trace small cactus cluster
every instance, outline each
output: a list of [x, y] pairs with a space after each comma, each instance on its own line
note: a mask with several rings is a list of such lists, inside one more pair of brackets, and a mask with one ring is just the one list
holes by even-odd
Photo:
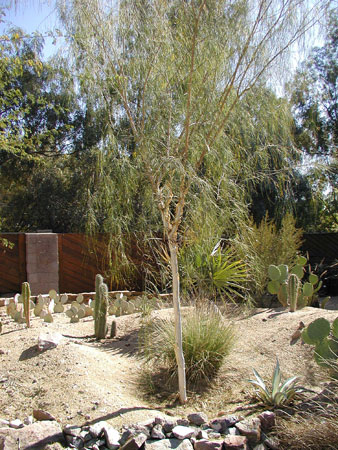
[[[329, 321], [324, 318], [320, 318], [313, 321], [303, 330], [302, 335], [303, 342], [307, 344], [315, 346], [314, 351], [314, 358], [318, 365], [328, 368], [332, 368], [336, 367], [336, 371], [338, 371], [338, 316], [333, 322], [331, 326]], [[335, 362], [337, 366], [334, 366]]]
[[67, 302], [68, 301], [68, 297], [66, 294], [60, 295], [57, 294], [55, 290], [51, 290], [49, 293], [49, 297], [54, 299], [54, 313], [60, 313], [64, 312], [65, 309], [64, 306]]
[[76, 301], [72, 302], [70, 308], [66, 311], [66, 315], [70, 318], [70, 322], [73, 323], [77, 323], [81, 319], [85, 317], [91, 316], [93, 313], [92, 305], [92, 301], [90, 300], [88, 305], [87, 305], [83, 303], [84, 299], [83, 295], [79, 294], [76, 298]]
[[44, 297], [40, 294], [38, 295], [36, 304], [34, 308], [34, 315], [41, 318], [47, 323], [53, 323], [53, 317], [52, 315], [54, 311], [56, 303], [59, 301], [59, 297], [55, 290], [50, 290], [48, 296], [49, 297]]
[[[19, 323], [26, 323], [29, 328], [30, 324], [30, 312], [35, 307], [34, 303], [30, 299], [30, 295], [28, 296], [30, 293], [25, 285], [24, 291], [25, 295], [25, 300], [22, 294], [16, 294], [13, 299], [11, 299], [7, 305], [6, 310], [7, 314], [15, 321]], [[25, 303], [26, 301], [26, 310], [25, 307]], [[27, 303], [27, 298], [29, 299]], [[27, 305], [28, 302], [28, 306]]]
[[118, 316], [136, 313], [136, 312], [140, 312], [144, 316], [150, 313], [151, 310], [156, 309], [160, 309], [162, 306], [162, 302], [155, 297], [149, 298], [145, 295], [128, 300], [126, 296], [121, 293], [116, 295], [116, 297], [110, 305], [108, 311], [109, 315], [113, 315]]
[[301, 281], [304, 275], [304, 267], [307, 263], [307, 259], [301, 255], [297, 260], [295, 265], [289, 270], [288, 266], [283, 264], [278, 266], [272, 265], [269, 266], [268, 272], [270, 279], [268, 286], [268, 290], [270, 294], [276, 294], [280, 303], [285, 307], [289, 306], [292, 313], [297, 309], [311, 304], [314, 295], [318, 292], [322, 285], [322, 281], [320, 281], [317, 275], [310, 273], [308, 281], [304, 283]]

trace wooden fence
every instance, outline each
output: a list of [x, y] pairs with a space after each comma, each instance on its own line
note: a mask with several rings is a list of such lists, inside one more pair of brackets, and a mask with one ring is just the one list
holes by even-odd
[[[109, 255], [108, 245], [109, 237], [103, 234], [98, 236], [94, 241], [83, 234], [69, 233], [66, 234], [57, 234], [58, 248], [58, 262], [57, 266], [58, 276], [58, 291], [64, 293], [92, 292], [95, 288], [95, 275], [99, 273], [103, 274], [110, 290], [130, 290], [142, 291], [144, 287], [144, 267], [143, 254], [135, 236], [129, 236], [127, 246], [127, 258], [134, 263], [132, 272], [123, 274], [123, 271], [112, 273], [110, 262], [114, 260], [115, 256], [112, 250]], [[0, 294], [20, 292], [22, 282], [27, 281], [27, 269], [31, 259], [26, 250], [28, 237], [23, 233], [0, 234], [1, 237], [11, 242], [11, 246], [7, 247], [0, 244]], [[47, 274], [41, 274], [42, 278]]]
[[140, 255], [135, 242], [128, 246], [129, 254], [128, 256], [134, 264], [136, 269], [132, 278], [124, 280], [115, 276], [109, 276], [110, 271], [110, 261], [113, 261], [115, 256], [113, 251], [109, 255], [108, 244], [108, 236], [103, 234], [98, 236], [94, 241], [82, 234], [67, 233], [58, 235], [59, 260], [59, 292], [89, 292], [94, 290], [95, 286], [95, 275], [98, 273], [107, 274], [106, 281], [110, 290], [125, 289], [129, 289], [142, 290], [142, 273]]
[[312, 233], [304, 234], [303, 237], [304, 242], [301, 249], [303, 253], [308, 253], [311, 265], [317, 264], [323, 261], [324, 265], [329, 265], [333, 263], [338, 261], [338, 233], [332, 233]]
[[0, 237], [8, 241], [9, 245], [4, 245], [4, 243], [0, 241], [0, 293], [5, 294], [3, 293], [19, 292], [21, 289], [21, 283], [27, 280], [26, 267], [26, 253], [25, 234], [21, 233], [9, 233], [7, 234], [1, 234]]
[[[105, 235], [100, 235], [94, 243], [84, 235], [70, 233], [66, 234], [58, 234], [58, 250], [59, 292], [77, 293], [94, 291], [96, 273], [109, 274], [109, 259], [114, 260], [114, 251], [109, 256], [107, 243], [109, 238]], [[11, 243], [11, 247], [5, 246], [0, 242], [0, 294], [19, 292], [21, 288], [21, 283], [27, 280], [27, 262], [29, 258], [26, 251], [26, 235], [22, 233], [9, 233], [0, 235]], [[144, 261], [144, 255], [148, 253], [142, 250], [141, 240], [132, 235], [128, 241], [127, 256], [134, 264], [134, 269], [132, 274], [124, 276], [122, 271], [119, 277], [110, 276], [106, 278], [110, 290], [130, 289], [140, 291], [144, 290], [145, 272], [145, 262], [148, 272], [159, 273], [159, 269], [153, 259]], [[311, 266], [324, 260], [324, 264], [331, 264], [338, 259], [338, 233], [313, 233], [304, 235], [304, 242], [301, 251], [309, 253]]]

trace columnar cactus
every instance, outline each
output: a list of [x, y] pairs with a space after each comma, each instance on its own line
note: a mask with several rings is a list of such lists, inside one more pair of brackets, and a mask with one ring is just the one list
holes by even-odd
[[297, 304], [300, 285], [300, 281], [296, 274], [290, 274], [289, 278], [288, 279], [287, 290], [288, 296], [288, 300], [290, 307], [290, 312], [295, 312], [297, 308]]
[[95, 289], [96, 295], [95, 293], [94, 308], [94, 315], [93, 313], [94, 318], [95, 336], [97, 335], [98, 315], [99, 308], [100, 302], [99, 298], [100, 296], [100, 287], [103, 283], [103, 279], [102, 275], [98, 274], [97, 273], [95, 280]]
[[97, 280], [98, 282], [96, 286], [98, 289], [96, 292], [95, 301], [95, 305], [96, 315], [94, 310], [95, 333], [96, 339], [104, 339], [106, 335], [107, 331], [107, 321], [108, 297], [108, 288], [106, 284], [99, 281], [104, 279], [100, 278], [97, 275]]
[[22, 291], [21, 295], [23, 303], [23, 310], [27, 327], [28, 329], [30, 326], [30, 301], [31, 293], [30, 286], [28, 282], [24, 282], [23, 284], [22, 282]]

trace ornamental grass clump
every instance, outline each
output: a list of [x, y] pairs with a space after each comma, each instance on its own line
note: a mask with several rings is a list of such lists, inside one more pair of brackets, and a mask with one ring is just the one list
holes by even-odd
[[[232, 347], [234, 339], [234, 334], [233, 327], [227, 323], [219, 312], [210, 308], [200, 308], [188, 313], [182, 320], [182, 329], [183, 349], [186, 367], [186, 373], [187, 381], [192, 384], [202, 381], [207, 382], [213, 378], [221, 367], [225, 358], [229, 353]], [[141, 331], [140, 336], [140, 350], [142, 355], [147, 362], [156, 364], [157, 369], [165, 369], [169, 374], [173, 376], [177, 374], [177, 369], [174, 348], [175, 335], [174, 334], [174, 324], [173, 320], [156, 320], [146, 324]]]

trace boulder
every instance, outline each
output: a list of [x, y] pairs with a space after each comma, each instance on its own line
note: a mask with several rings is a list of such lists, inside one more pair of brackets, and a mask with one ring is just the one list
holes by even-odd
[[226, 450], [230, 449], [235, 450], [247, 450], [249, 449], [247, 441], [247, 438], [244, 436], [240, 436], [228, 435], [224, 440], [224, 447]]
[[221, 450], [223, 446], [223, 441], [207, 440], [206, 440], [202, 439], [204, 440], [199, 440], [195, 442], [194, 447], [195, 450]]
[[36, 422], [19, 429], [9, 428], [0, 428], [0, 439], [3, 443], [0, 447], [3, 450], [18, 450], [18, 441], [20, 444], [20, 449], [23, 450], [33, 447], [37, 450], [42, 449], [48, 444], [56, 442], [65, 443], [60, 425], [55, 421], [44, 421], [40, 422]]
[[173, 428], [172, 432], [175, 437], [182, 440], [191, 438], [195, 433], [195, 429], [189, 427], [178, 425], [177, 426]]
[[190, 423], [198, 426], [202, 425], [208, 422], [208, 417], [202, 412], [197, 412], [195, 413], [189, 414], [187, 417]]
[[176, 439], [172, 438], [174, 439], [168, 439], [153, 441], [152, 440], [146, 441], [145, 445], [144, 450], [165, 450], [169, 449], [182, 450], [193, 450], [193, 446], [189, 439], [182, 440]]
[[130, 437], [120, 448], [122, 450], [138, 450], [144, 444], [147, 439], [147, 436], [143, 433], [138, 434], [138, 435]]

